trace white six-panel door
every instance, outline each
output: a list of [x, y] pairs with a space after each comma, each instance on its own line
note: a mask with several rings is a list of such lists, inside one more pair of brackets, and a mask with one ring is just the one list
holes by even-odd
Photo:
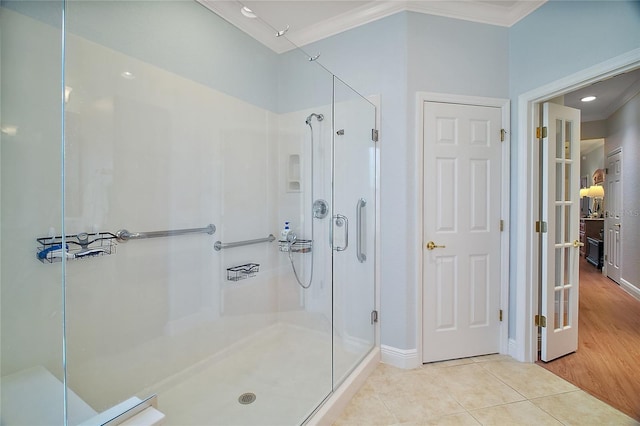
[[622, 152], [618, 151], [609, 155], [607, 159], [606, 189], [605, 194], [606, 199], [605, 204], [605, 235], [604, 239], [606, 259], [604, 263], [605, 272], [607, 276], [617, 283], [620, 283], [621, 236], [622, 234], [622, 189]]
[[501, 197], [501, 108], [493, 107], [432, 102], [424, 102], [424, 135], [423, 274], [423, 363], [499, 352], [499, 312], [501, 277], [500, 264], [501, 246], [500, 223]]

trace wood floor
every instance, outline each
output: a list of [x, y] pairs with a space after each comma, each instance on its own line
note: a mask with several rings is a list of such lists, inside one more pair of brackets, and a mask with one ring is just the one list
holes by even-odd
[[577, 352], [547, 363], [538, 360], [538, 364], [619, 410], [640, 421], [640, 302], [624, 291], [619, 286], [581, 258], [580, 263], [579, 316], [579, 340]]

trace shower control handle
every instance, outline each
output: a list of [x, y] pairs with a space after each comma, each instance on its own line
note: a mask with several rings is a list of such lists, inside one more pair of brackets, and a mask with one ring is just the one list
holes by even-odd
[[345, 235], [344, 242], [344, 246], [340, 247], [341, 246], [333, 246], [333, 237], [332, 240], [332, 244], [333, 250], [338, 251], [345, 251], [348, 247], [348, 219], [346, 216], [339, 214], [333, 215], [334, 223], [332, 227], [333, 230], [333, 226], [343, 227], [344, 225]]

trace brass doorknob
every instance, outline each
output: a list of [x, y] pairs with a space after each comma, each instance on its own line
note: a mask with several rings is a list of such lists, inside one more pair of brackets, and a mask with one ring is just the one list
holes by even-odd
[[432, 250], [436, 248], [445, 248], [445, 246], [443, 245], [437, 245], [432, 241], [428, 241], [430, 242], [426, 243], [426, 247], [428, 250]]
[[574, 240], [573, 245], [575, 247], [581, 247], [585, 245], [585, 244], [581, 242], [578, 240]]

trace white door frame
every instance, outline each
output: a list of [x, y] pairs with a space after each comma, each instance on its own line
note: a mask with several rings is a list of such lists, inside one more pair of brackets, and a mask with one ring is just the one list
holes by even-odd
[[424, 118], [424, 102], [438, 102], [501, 108], [501, 115], [502, 125], [505, 132], [505, 139], [502, 145], [502, 165], [501, 206], [500, 210], [501, 216], [504, 221], [504, 230], [501, 234], [501, 245], [500, 262], [501, 266], [500, 303], [503, 314], [503, 320], [500, 327], [500, 353], [508, 353], [509, 283], [510, 185], [510, 99], [457, 95], [431, 92], [416, 92], [416, 167], [418, 191], [419, 220], [417, 219], [418, 228], [415, 233], [417, 237], [415, 252], [419, 254], [416, 299], [416, 331], [417, 357], [418, 365], [422, 365], [423, 355], [423, 277], [424, 269], [422, 252], [423, 252], [422, 242], [424, 213], [422, 210], [424, 189], [423, 160]]
[[514, 140], [518, 142], [518, 154], [514, 168], [519, 172], [515, 196], [516, 215], [524, 222], [519, 222], [516, 231], [513, 264], [516, 270], [515, 295], [515, 322], [513, 339], [510, 343], [509, 354], [520, 361], [533, 362], [537, 361], [537, 344], [538, 338], [537, 329], [534, 324], [534, 317], [538, 309], [538, 278], [538, 241], [535, 229], [538, 207], [538, 192], [539, 162], [534, 128], [537, 122], [537, 104], [619, 74], [631, 70], [640, 66], [640, 48], [639, 48], [527, 92], [518, 97], [517, 136]]

